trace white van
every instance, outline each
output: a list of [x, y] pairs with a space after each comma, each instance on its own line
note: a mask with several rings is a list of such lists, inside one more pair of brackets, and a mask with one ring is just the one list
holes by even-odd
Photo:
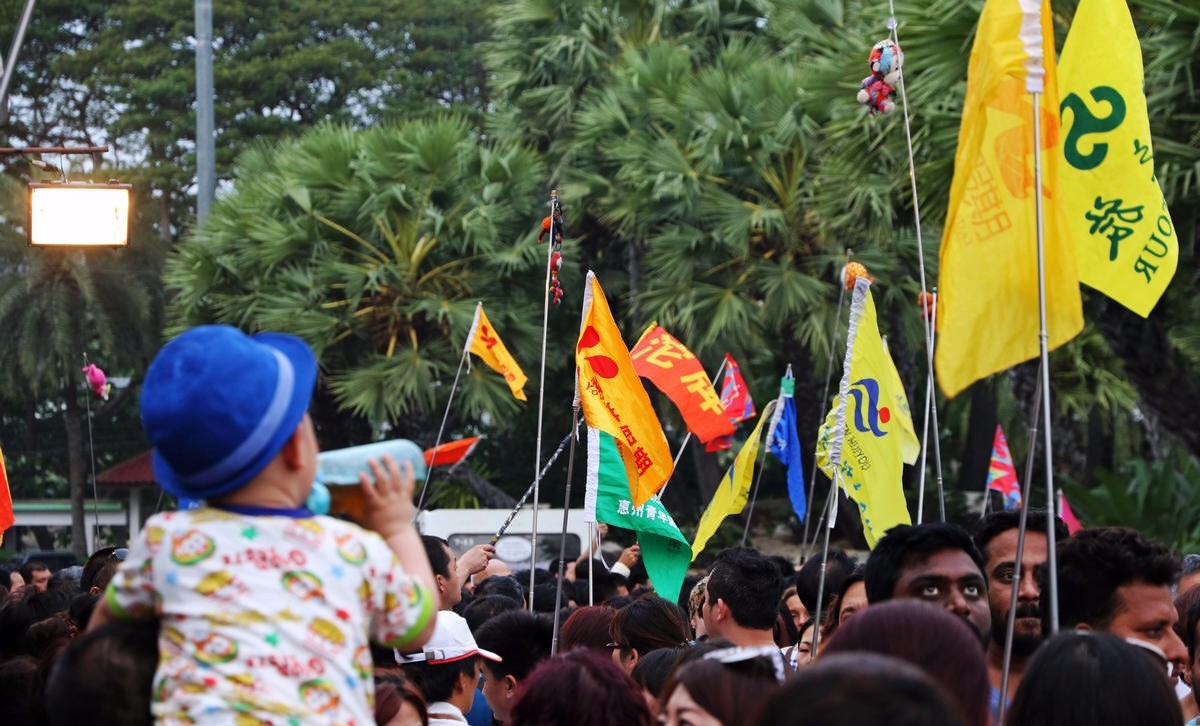
[[[512, 513], [512, 509], [438, 509], [421, 512], [416, 519], [419, 532], [444, 538], [456, 553], [460, 554], [478, 544], [489, 544]], [[531, 549], [532, 507], [523, 507], [518, 513], [501, 537], [495, 542], [496, 556], [515, 570], [529, 567]], [[563, 529], [563, 509], [539, 508], [537, 519], [537, 565], [543, 566], [559, 558]], [[565, 556], [570, 559], [578, 558], [583, 551], [588, 535], [588, 525], [583, 521], [583, 509], [570, 509], [568, 515]]]

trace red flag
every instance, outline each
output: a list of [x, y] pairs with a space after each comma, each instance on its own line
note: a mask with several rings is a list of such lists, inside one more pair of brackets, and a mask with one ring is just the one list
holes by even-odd
[[1070, 535], [1074, 535], [1085, 527], [1074, 514], [1063, 492], [1059, 489], [1058, 496], [1059, 515], [1067, 527]]
[[2, 450], [0, 450], [0, 545], [3, 541], [3, 532], [13, 525], [15, 520], [13, 511], [12, 500]]
[[[721, 392], [721, 402], [733, 425], [752, 418], [757, 414], [754, 403], [740, 372], [740, 367], [728, 352], [725, 356], [724, 377]], [[730, 448], [733, 442], [732, 436], [723, 436], [713, 440], [706, 445], [706, 451], [712, 452], [724, 450]]]
[[688, 429], [704, 444], [717, 437], [732, 435], [734, 427], [700, 362], [687, 348], [662, 327], [652, 322], [630, 352], [638, 376], [648, 379], [674, 403], [679, 410]]
[[1021, 501], [1021, 491], [1016, 472], [1005, 436], [1000, 425], [997, 423], [987, 481], [987, 489], [1001, 493], [1004, 499], [1004, 509], [1011, 510], [1019, 508]]
[[480, 440], [481, 436], [475, 436], [448, 442], [424, 451], [424, 459], [427, 467], [437, 466], [450, 466], [458, 463], [468, 456]]

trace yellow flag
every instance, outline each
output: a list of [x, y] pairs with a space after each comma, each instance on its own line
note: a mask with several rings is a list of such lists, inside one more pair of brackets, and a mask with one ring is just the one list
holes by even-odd
[[636, 371], [628, 349], [614, 320], [605, 296], [595, 275], [588, 271], [579, 339], [576, 350], [577, 382], [576, 396], [588, 425], [613, 436], [625, 467], [634, 506], [641, 506], [662, 488], [672, 473], [673, 465], [669, 447], [647, 393]]
[[514, 397], [522, 402], [527, 400], [523, 390], [527, 378], [500, 338], [488, 319], [480, 301], [477, 305], [472, 326], [467, 336], [466, 350], [480, 357], [483, 362], [505, 378]]
[[1177, 266], [1178, 243], [1168, 208], [1155, 176], [1146, 99], [1143, 92], [1143, 64], [1138, 38], [1125, 0], [1080, 0], [1061, 57], [1058, 74], [1062, 94], [1063, 160], [1059, 179], [1063, 191], [1062, 200], [1075, 248], [1080, 280], [1143, 317], [1147, 317], [1171, 281]]
[[758, 455], [764, 423], [771, 419], [771, 414], [777, 401], [773, 400], [765, 406], [754, 429], [736, 456], [733, 463], [718, 485], [713, 497], [702, 514], [692, 546], [692, 560], [703, 550], [718, 527], [727, 516], [741, 512], [747, 502], [751, 486], [755, 461]]
[[1049, 2], [1038, 0], [986, 0], [968, 65], [967, 85], [946, 222], [941, 243], [937, 314], [938, 341], [935, 364], [938, 383], [947, 396], [954, 396], [976, 380], [1039, 355], [1040, 333], [1037, 262], [1032, 89], [1044, 82], [1039, 104], [1048, 345], [1051, 349], [1067, 342], [1082, 329], [1082, 312], [1074, 252], [1066, 230], [1064, 210], [1058, 198], [1058, 100]]
[[846, 357], [839, 396], [819, 432], [816, 459], [820, 469], [837, 482], [858, 507], [867, 543], [870, 548], [893, 526], [911, 522], [902, 486], [903, 464], [915, 462], [920, 447], [913, 428], [907, 400], [894, 365], [881, 340], [869, 281], [860, 276], [856, 281], [851, 310]]

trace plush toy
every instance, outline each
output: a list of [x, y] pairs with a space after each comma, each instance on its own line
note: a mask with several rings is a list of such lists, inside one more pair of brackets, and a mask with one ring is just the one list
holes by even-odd
[[562, 243], [565, 232], [565, 223], [556, 190], [551, 190], [552, 215], [543, 218], [537, 241], [539, 245], [548, 237], [552, 252], [550, 256], [550, 280], [549, 293], [554, 304], [559, 304], [563, 296], [563, 291], [559, 278], [559, 272], [562, 262], [562, 256], [557, 247]]
[[936, 294], [928, 291], [923, 291], [918, 294], [917, 302], [920, 309], [922, 318], [928, 321], [932, 320], [935, 313], [936, 305]]
[[85, 374], [88, 382], [97, 397], [107, 401], [112, 387], [107, 381], [106, 375], [103, 370], [93, 364], [89, 364], [81, 369]]
[[858, 102], [866, 105], [872, 116], [878, 113], [888, 113], [894, 110], [896, 104], [889, 98], [900, 82], [903, 54], [895, 42], [889, 39], [875, 44], [870, 54], [868, 63], [872, 74], [863, 79], [857, 97]]

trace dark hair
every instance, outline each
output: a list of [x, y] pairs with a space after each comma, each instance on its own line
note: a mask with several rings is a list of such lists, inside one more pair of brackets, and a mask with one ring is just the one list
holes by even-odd
[[27, 654], [41, 662], [53, 657], [70, 643], [77, 630], [64, 610], [49, 617], [32, 624], [25, 633], [24, 648]]
[[156, 622], [113, 621], [104, 624], [76, 639], [61, 654], [51, 670], [46, 686], [45, 705], [50, 726], [62, 726], [85, 723], [101, 726], [130, 726], [153, 723], [150, 707], [153, 676], [158, 663], [158, 626]]
[[844, 578], [833, 602], [827, 628], [823, 625], [823, 635], [831, 635], [840, 624], [842, 604], [847, 592], [855, 583], [863, 583], [865, 578], [865, 564], [860, 564]]
[[520, 582], [513, 575], [492, 575], [477, 581], [474, 590], [474, 597], [477, 599], [491, 595], [503, 595], [519, 603], [525, 602], [525, 592]]
[[1177, 595], [1173, 602], [1178, 618], [1173, 627], [1176, 634], [1188, 649], [1189, 661], [1193, 660], [1195, 652], [1194, 645], [1194, 629], [1192, 633], [1187, 632], [1191, 610], [1200, 600], [1200, 586], [1195, 586]]
[[[1057, 546], [1057, 562], [1059, 621], [1062, 628], [1072, 628], [1079, 624], [1086, 624], [1095, 629], [1104, 629], [1118, 612], [1121, 604], [1117, 595], [1118, 588], [1134, 582], [1171, 586], [1180, 567], [1181, 556], [1159, 542], [1150, 539], [1134, 529], [1118, 527], [1098, 527], [1081, 530]], [[1048, 590], [1047, 572], [1040, 572], [1037, 583], [1044, 593]], [[1043, 632], [1053, 632], [1048, 623], [1044, 623]]]
[[[557, 581], [537, 584], [533, 589], [532, 599], [534, 612], [552, 613], [556, 608], [556, 600], [558, 596], [559, 588]], [[559, 603], [562, 607], [567, 605], [573, 594], [572, 589], [567, 588], [565, 583]]]
[[1129, 644], [1117, 637], [1100, 631], [1064, 631], [1049, 639], [1034, 655], [1026, 667], [1005, 723], [1023, 726], [1079, 726], [1103, 723], [1151, 726], [1176, 726], [1183, 721], [1181, 709], [1162, 667], [1148, 651]]
[[[1187, 647], [1189, 656], [1189, 661], [1194, 661], [1196, 652], [1197, 642], [1195, 634], [1198, 625], [1200, 627], [1200, 601], [1195, 601], [1187, 608], [1186, 619], [1185, 632], [1181, 638]], [[1189, 591], [1196, 590], [1200, 590], [1200, 586]]]
[[38, 664], [33, 658], [24, 655], [8, 658], [0, 658], [0, 722], [7, 724], [29, 724], [36, 723], [35, 708], [38, 677]]
[[128, 548], [106, 547], [94, 552], [85, 563], [79, 581], [80, 592], [87, 593], [94, 585], [102, 592], [106, 587], [121, 564], [128, 555]]
[[621, 648], [636, 650], [640, 656], [660, 648], [671, 648], [685, 645], [690, 639], [686, 617], [677, 605], [660, 597], [652, 596], [636, 600], [618, 611], [609, 626], [609, 634], [612, 642]]
[[553, 636], [553, 621], [548, 615], [534, 614], [521, 609], [503, 613], [483, 624], [474, 636], [479, 647], [496, 653], [502, 658], [502, 662], [487, 662], [489, 671], [502, 678], [511, 674], [518, 682], [526, 678], [536, 664], [549, 657]]
[[[831, 603], [844, 578], [858, 565], [857, 560], [839, 548], [830, 548], [825, 569], [825, 585], [822, 605], [827, 608]], [[816, 555], [806, 560], [796, 575], [795, 580], [798, 596], [808, 612], [815, 615], [817, 608], [818, 592], [821, 580], [821, 555]]]
[[391, 669], [383, 669], [375, 671], [375, 707], [374, 712], [376, 724], [385, 724], [395, 717], [406, 701], [415, 708], [423, 723], [428, 723], [428, 715], [426, 702], [420, 692], [412, 682], [404, 676], [402, 671]]
[[449, 662], [439, 663], [430, 663], [423, 661], [402, 664], [403, 672], [419, 689], [427, 703], [449, 700], [460, 675], [474, 676], [479, 656], [472, 656]]
[[823, 726], [965, 726], [965, 722], [938, 684], [919, 668], [898, 658], [874, 653], [825, 654], [812, 665], [801, 670], [768, 701], [758, 721], [758, 726], [800, 726], [805, 723]]
[[[1020, 510], [994, 510], [984, 517], [974, 535], [974, 542], [980, 551], [984, 552], [992, 539], [1009, 530], [1019, 529], [1020, 519]], [[1029, 508], [1027, 512], [1026, 531], [1047, 534], [1047, 510], [1043, 508]], [[1061, 518], [1056, 516], [1054, 527], [1056, 541], [1063, 541], [1069, 537], [1069, 530]]]
[[422, 542], [433, 573], [447, 578], [451, 578], [451, 558], [448, 550], [449, 546], [445, 539], [431, 535], [421, 535]]
[[559, 648], [563, 652], [577, 648], [592, 648], [603, 649], [610, 641], [609, 628], [618, 611], [606, 605], [596, 605], [577, 608], [563, 623], [559, 635]]
[[722, 723], [729, 725], [755, 722], [765, 703], [766, 697], [772, 694], [780, 684], [776, 679], [774, 665], [763, 657], [756, 657], [733, 663], [725, 663], [709, 657], [721, 649], [715, 649], [686, 663], [680, 662], [664, 683], [659, 695], [660, 712], [664, 711], [672, 693], [681, 685], [695, 703]]
[[866, 563], [864, 581], [868, 602], [873, 604], [891, 599], [903, 571], [912, 564], [923, 561], [937, 552], [950, 549], [963, 551], [968, 554], [978, 567], [981, 574], [985, 573], [986, 563], [981, 553], [965, 530], [956, 524], [941, 522], [933, 522], [917, 525], [898, 525], [892, 528], [877, 542]]
[[607, 726], [612, 723], [627, 726], [650, 726], [655, 722], [638, 684], [608, 658], [601, 657], [587, 650], [577, 649], [546, 660], [533, 670], [525, 681], [511, 709], [511, 718], [506, 726], [546, 726], [552, 724], [571, 724], [575, 726]]
[[577, 565], [576, 569], [575, 592], [575, 599], [578, 604], [588, 604], [589, 580], [591, 580], [591, 586], [594, 602], [603, 603], [619, 595], [619, 589], [629, 586], [626, 578], [618, 574], [609, 572], [598, 563], [593, 563], [597, 566], [589, 574], [587, 569]]
[[631, 673], [634, 680], [647, 692], [656, 697], [660, 694], [667, 679], [678, 662], [680, 656], [686, 648], [682, 647], [661, 648], [650, 651], [639, 658]]
[[707, 597], [710, 604], [715, 604], [718, 599], [723, 600], [729, 608], [734, 622], [741, 627], [765, 630], [769, 630], [773, 627], [777, 611], [777, 606], [784, 588], [783, 579], [775, 563], [754, 549], [739, 547], [726, 549], [720, 553], [710, 571], [707, 587]]
[[471, 631], [474, 632], [485, 623], [502, 613], [521, 609], [521, 603], [507, 596], [496, 594], [473, 598], [463, 609], [461, 613]]
[[32, 573], [36, 571], [50, 570], [49, 566], [42, 562], [37, 560], [31, 560], [24, 563], [19, 567], [19, 571], [26, 584], [33, 584], [32, 579]]
[[961, 713], [966, 723], [972, 726], [987, 726], [989, 719], [989, 684], [985, 654], [978, 636], [966, 621], [935, 605], [912, 599], [900, 599], [872, 605], [843, 624], [825, 643], [823, 654], [866, 651], [897, 657], [920, 667], [942, 686]]

